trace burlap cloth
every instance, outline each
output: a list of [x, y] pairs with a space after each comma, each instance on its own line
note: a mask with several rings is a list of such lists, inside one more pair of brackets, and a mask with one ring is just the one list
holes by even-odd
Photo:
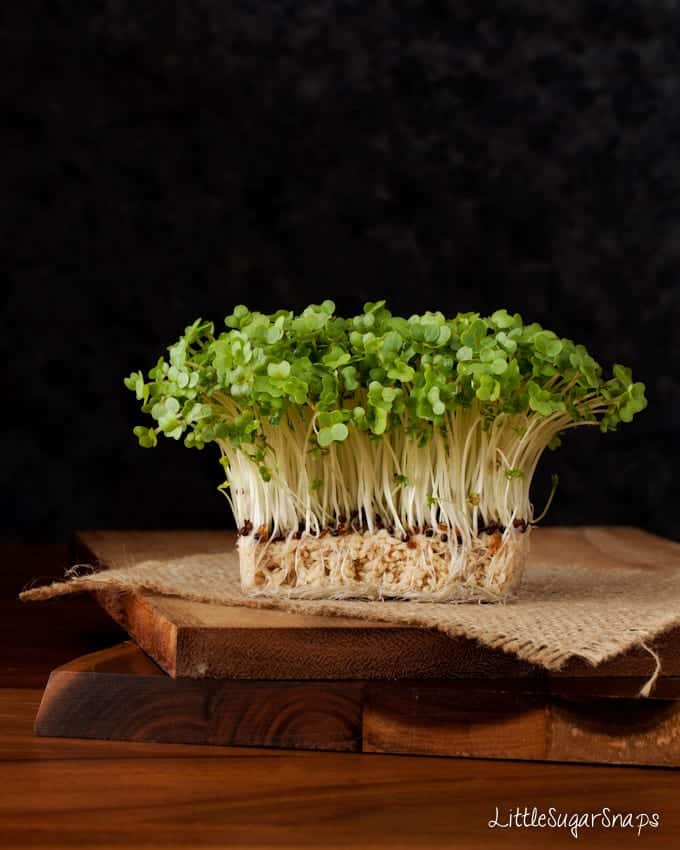
[[[22, 600], [44, 599], [74, 592], [107, 589], [156, 592], [204, 602], [279, 609], [310, 614], [351, 617], [437, 629], [451, 636], [466, 636], [550, 670], [558, 670], [575, 657], [596, 665], [637, 645], [650, 650], [658, 663], [658, 656], [646, 645], [666, 630], [680, 624], [680, 545], [633, 528], [536, 529], [532, 535], [532, 553], [518, 596], [502, 604], [478, 604], [295, 600], [247, 597], [240, 589], [238, 562], [232, 539], [225, 538], [216, 552], [214, 546], [179, 557], [161, 551], [161, 557], [150, 561], [128, 556], [123, 567], [101, 570], [74, 568], [64, 581], [24, 591]], [[650, 657], [650, 673], [655, 665]]]

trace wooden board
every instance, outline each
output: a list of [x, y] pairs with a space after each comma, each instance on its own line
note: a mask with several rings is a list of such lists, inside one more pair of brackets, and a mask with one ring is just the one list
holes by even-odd
[[666, 677], [650, 700], [631, 698], [641, 681], [620, 678], [614, 691], [611, 683], [589, 678], [589, 696], [584, 699], [584, 679], [562, 679], [556, 687], [524, 678], [510, 680], [370, 681], [254, 681], [169, 678], [131, 642], [91, 654], [52, 672], [35, 723], [35, 734], [43, 736], [292, 748], [356, 752], [397, 753], [485, 758], [680, 766], [680, 679]]
[[[543, 678], [542, 671], [500, 650], [492, 650], [466, 638], [451, 639], [434, 630], [344, 618], [330, 618], [270, 610], [200, 603], [149, 593], [125, 594], [108, 591], [95, 595], [102, 606], [168, 674], [174, 677], [220, 677], [246, 679], [363, 679], [487, 677], [518, 677]], [[175, 557], [198, 552], [224, 552], [233, 541], [233, 533], [214, 531], [85, 531], [78, 534], [72, 560], [116, 568], [145, 559]], [[558, 676], [573, 677], [650, 676], [650, 654], [638, 647], [595, 668], [582, 661], [570, 662]], [[533, 557], [549, 561], [567, 546], [589, 547], [582, 529], [540, 529], [532, 543]], [[667, 632], [653, 644], [666, 674], [680, 676], [680, 628]], [[621, 529], [620, 536], [641, 534], [633, 529]], [[651, 537], [662, 548], [666, 541]]]

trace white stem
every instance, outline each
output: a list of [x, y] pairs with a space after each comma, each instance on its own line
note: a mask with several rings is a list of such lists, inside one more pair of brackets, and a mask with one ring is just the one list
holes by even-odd
[[[447, 414], [443, 431], [436, 429], [424, 447], [406, 435], [406, 428], [396, 428], [376, 439], [350, 425], [348, 439], [325, 450], [315, 449], [316, 416], [311, 408], [294, 408], [274, 426], [263, 417], [262, 428], [268, 449], [265, 459], [272, 478], [266, 482], [249, 454], [251, 447], [236, 448], [226, 441], [218, 440], [230, 488], [225, 491], [239, 527], [249, 521], [255, 530], [264, 525], [271, 536], [290, 534], [300, 528], [312, 535], [355, 515], [361, 525], [373, 532], [377, 514], [399, 534], [413, 528], [442, 525], [450, 531], [451, 546], [456, 548], [458, 535], [466, 547], [477, 534], [477, 517], [509, 527], [515, 519], [532, 520], [530, 486], [539, 459], [552, 438], [562, 430], [584, 424], [595, 424], [593, 419], [574, 423], [567, 414], [557, 412], [546, 417], [534, 413], [504, 414], [486, 427], [478, 403]], [[238, 413], [233, 401], [224, 397], [225, 420]], [[593, 411], [593, 402], [586, 400], [581, 407], [586, 412]], [[514, 477], [505, 473], [517, 469]]]

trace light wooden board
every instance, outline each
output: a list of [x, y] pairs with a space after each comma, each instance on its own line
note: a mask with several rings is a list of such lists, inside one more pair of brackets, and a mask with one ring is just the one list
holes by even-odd
[[[168, 674], [174, 677], [202, 677], [256, 679], [378, 679], [482, 677], [525, 677], [540, 681], [546, 674], [533, 666], [499, 650], [492, 650], [466, 638], [453, 639], [433, 630], [354, 619], [305, 615], [280, 611], [200, 603], [149, 593], [122, 594], [106, 590], [95, 595], [102, 606]], [[143, 560], [176, 557], [193, 553], [225, 552], [234, 546], [233, 533], [214, 531], [83, 531], [77, 537], [74, 559], [104, 567], [120, 567]], [[571, 661], [556, 677], [630, 677], [650, 675], [650, 655], [638, 647], [593, 669], [583, 661]], [[588, 556], [597, 557], [581, 529], [546, 528], [538, 530], [532, 542], [532, 557], [547, 563], [577, 546]], [[665, 633], [652, 647], [659, 653], [665, 675], [680, 675], [680, 628]], [[636, 553], [623, 540], [621, 555], [629, 559]], [[633, 540], [636, 530], [624, 529]]]
[[384, 681], [262, 681], [169, 678], [131, 642], [68, 663], [52, 673], [35, 722], [36, 734], [43, 736], [331, 750], [335, 751], [440, 755], [462, 757], [675, 766], [680, 766], [680, 691], [678, 680], [666, 679], [651, 700], [643, 700], [624, 695], [629, 685], [621, 678], [616, 696], [601, 697], [597, 679], [589, 679], [591, 698], [581, 696], [583, 680], [562, 680], [559, 695], [546, 683], [537, 689], [530, 678], [496, 680]]

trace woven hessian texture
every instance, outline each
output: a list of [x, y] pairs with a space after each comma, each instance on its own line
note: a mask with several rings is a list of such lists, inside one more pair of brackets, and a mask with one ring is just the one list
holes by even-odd
[[643, 645], [680, 622], [680, 545], [631, 528], [591, 529], [549, 529], [532, 554], [518, 595], [505, 603], [491, 604], [420, 603], [397, 601], [324, 601], [252, 598], [241, 592], [237, 556], [232, 542], [221, 552], [212, 551], [173, 558], [170, 553], [154, 560], [131, 561], [127, 566], [83, 574], [79, 569], [64, 581], [24, 591], [23, 600], [44, 599], [80, 591], [115, 589], [123, 591], [150, 591], [198, 601], [243, 606], [274, 608], [320, 615], [335, 615], [438, 629], [448, 635], [471, 637], [490, 647], [498, 648], [550, 670], [557, 670], [575, 656], [596, 665], [636, 645]]

